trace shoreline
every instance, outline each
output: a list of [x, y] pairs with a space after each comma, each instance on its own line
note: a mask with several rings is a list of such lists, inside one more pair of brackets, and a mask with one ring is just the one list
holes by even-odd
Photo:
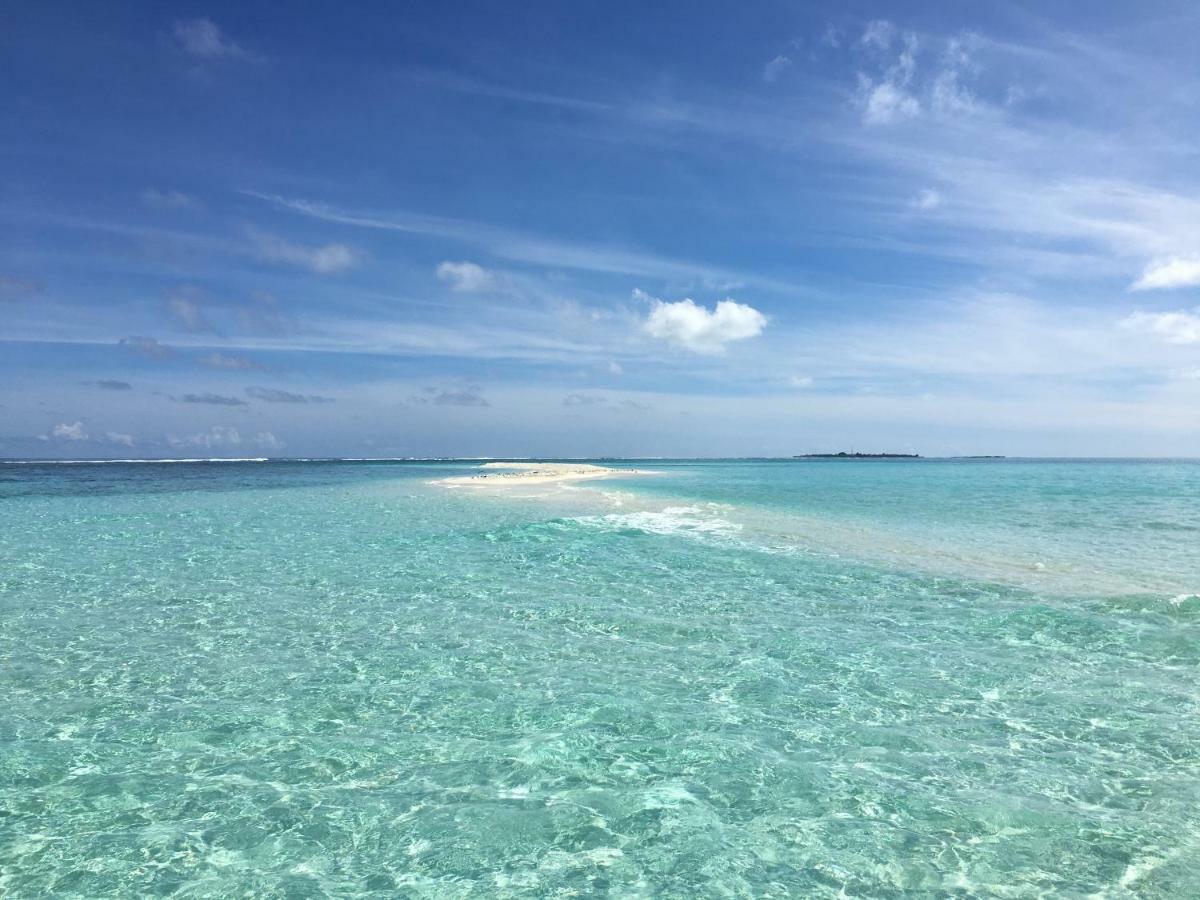
[[450, 487], [500, 488], [534, 484], [560, 483], [625, 476], [657, 475], [661, 473], [652, 470], [615, 468], [586, 463], [493, 462], [481, 464], [480, 469], [489, 469], [494, 471], [437, 479], [429, 483]]

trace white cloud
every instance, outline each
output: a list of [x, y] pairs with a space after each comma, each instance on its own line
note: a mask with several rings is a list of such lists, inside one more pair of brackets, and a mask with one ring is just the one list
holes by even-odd
[[1132, 290], [1168, 289], [1200, 285], [1200, 257], [1175, 257], [1155, 262], [1147, 266], [1140, 278], [1131, 285]]
[[492, 273], [475, 263], [467, 261], [444, 261], [437, 268], [436, 272], [438, 279], [449, 285], [451, 290], [464, 293], [486, 291], [494, 285], [495, 280]]
[[860, 91], [864, 121], [869, 124], [887, 124], [914, 117], [920, 112], [920, 106], [918, 100], [899, 86], [888, 81], [876, 83], [865, 77], [860, 81]]
[[926, 189], [919, 192], [913, 201], [913, 206], [920, 210], [927, 211], [935, 209], [941, 205], [943, 201], [942, 195], [938, 191], [931, 189]]
[[866, 25], [860, 43], [878, 50], [887, 50], [897, 35], [897, 27], [889, 21], [880, 19], [871, 21]]
[[788, 381], [789, 386], [796, 388], [804, 389], [813, 386], [814, 382], [814, 378], [807, 376], [798, 376], [794, 375], [789, 378]]
[[615, 376], [619, 376], [624, 374], [624, 369], [617, 361], [610, 361], [608, 364], [608, 373]]
[[727, 343], [754, 337], [761, 333], [768, 320], [763, 314], [750, 306], [730, 299], [719, 301], [711, 311], [688, 298], [675, 302], [666, 302], [637, 291], [634, 298], [650, 300], [651, 310], [643, 325], [643, 330], [652, 336], [697, 353], [706, 354], [724, 353]]
[[341, 243], [332, 243], [315, 247], [303, 246], [254, 229], [249, 229], [248, 233], [255, 246], [256, 255], [263, 261], [285, 263], [308, 269], [319, 274], [331, 274], [351, 268], [358, 263], [358, 254], [350, 247]]
[[251, 54], [239, 45], [229, 39], [213, 21], [207, 18], [175, 21], [173, 28], [173, 34], [180, 47], [189, 54], [206, 60], [227, 59], [251, 59]]
[[280, 449], [284, 444], [270, 431], [257, 432], [252, 438], [244, 438], [235, 427], [216, 425], [205, 431], [185, 436], [167, 435], [166, 440], [171, 447], [176, 448], [192, 446], [215, 450], [242, 447], [247, 445], [262, 449], [273, 450]]
[[134, 445], [134, 440], [131, 434], [119, 433], [110, 431], [105, 433], [105, 437], [108, 442], [132, 448]]
[[55, 426], [52, 430], [50, 436], [55, 439], [74, 441], [83, 441], [88, 439], [88, 435], [85, 431], [81, 421], [77, 421], [72, 424], [63, 423]]
[[764, 65], [762, 76], [764, 81], [768, 83], [773, 83], [791, 66], [792, 62], [790, 58], [782, 54], [775, 57]]
[[1124, 319], [1121, 324], [1125, 328], [1154, 335], [1171, 344], [1189, 344], [1200, 343], [1200, 309], [1192, 311], [1178, 311], [1154, 313], [1137, 312]]

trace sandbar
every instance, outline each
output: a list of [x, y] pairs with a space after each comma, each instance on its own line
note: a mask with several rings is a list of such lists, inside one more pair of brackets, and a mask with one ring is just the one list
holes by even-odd
[[604, 478], [660, 474], [649, 470], [615, 468], [586, 463], [498, 462], [489, 462], [481, 465], [481, 469], [491, 470], [470, 475], [454, 476], [437, 480], [433, 483], [449, 486], [465, 486], [482, 488], [501, 487], [515, 487], [525, 485], [600, 479]]

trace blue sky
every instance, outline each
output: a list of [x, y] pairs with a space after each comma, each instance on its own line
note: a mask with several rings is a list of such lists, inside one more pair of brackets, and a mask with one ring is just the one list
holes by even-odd
[[1200, 448], [1200, 66], [1193, 48], [1200, 13], [1189, 3], [1073, 4], [520, 3], [84, 4], [15, 2], [3, 13], [0, 154], [0, 455], [48, 457], [506, 455], [776, 455], [852, 448], [945, 454], [1196, 455]]

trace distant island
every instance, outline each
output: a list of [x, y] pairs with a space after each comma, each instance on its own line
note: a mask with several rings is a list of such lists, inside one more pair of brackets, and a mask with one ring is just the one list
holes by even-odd
[[854, 452], [848, 453], [843, 451], [836, 453], [815, 453], [795, 455], [793, 459], [811, 458], [834, 459], [917, 459], [922, 457], [918, 454], [884, 453], [868, 453]]

